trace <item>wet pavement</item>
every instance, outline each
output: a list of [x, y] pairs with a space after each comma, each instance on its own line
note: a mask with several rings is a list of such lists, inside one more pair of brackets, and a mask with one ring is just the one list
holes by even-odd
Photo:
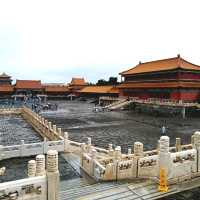
[[[109, 143], [122, 146], [122, 152], [127, 152], [127, 149], [133, 147], [134, 142], [139, 141], [143, 143], [146, 150], [156, 148], [157, 142], [161, 135], [161, 128], [164, 124], [167, 128], [167, 133], [170, 137], [171, 145], [174, 145], [176, 137], [181, 137], [182, 141], [182, 144], [190, 143], [192, 133], [200, 129], [199, 118], [186, 118], [186, 119], [167, 117], [161, 117], [155, 116], [153, 112], [148, 115], [144, 114], [138, 114], [134, 112], [127, 111], [113, 112], [101, 112], [97, 113], [93, 112], [94, 104], [89, 104], [84, 102], [68, 101], [63, 101], [55, 102], [52, 103], [58, 103], [58, 111], [48, 111], [40, 113], [46, 118], [54, 124], [68, 132], [70, 139], [80, 142], [85, 142], [88, 136], [92, 138], [92, 143], [97, 146], [106, 148]], [[68, 164], [61, 158], [59, 160], [61, 180], [65, 180], [78, 177]], [[26, 164], [29, 159], [24, 158], [8, 161], [2, 161], [0, 164], [1, 166], [5, 165], [8, 166], [12, 165], [12, 169], [14, 168], [21, 169], [21, 173], [25, 174], [26, 168]], [[184, 199], [200, 199], [196, 196], [200, 196], [199, 187], [197, 189], [179, 194], [164, 199], [175, 199], [179, 200]], [[20, 177], [20, 171], [16, 176]]]
[[171, 145], [174, 145], [176, 137], [181, 137], [183, 145], [191, 142], [191, 134], [200, 129], [199, 118], [186, 119], [166, 117], [156, 117], [152, 115], [140, 114], [128, 111], [106, 112], [101, 112], [97, 113], [93, 112], [93, 106], [95, 105], [81, 102], [67, 102], [59, 102], [59, 111], [51, 111], [42, 113], [43, 116], [59, 127], [69, 132], [70, 139], [80, 142], [86, 141], [88, 136], [92, 138], [92, 143], [98, 146], [107, 148], [108, 144], [111, 143], [115, 145], [120, 145], [123, 152], [127, 152], [127, 149], [133, 147], [134, 142], [139, 141], [143, 143], [146, 150], [156, 148], [157, 142], [161, 135], [161, 128], [163, 125], [166, 126], [167, 131], [167, 135], [170, 136]]

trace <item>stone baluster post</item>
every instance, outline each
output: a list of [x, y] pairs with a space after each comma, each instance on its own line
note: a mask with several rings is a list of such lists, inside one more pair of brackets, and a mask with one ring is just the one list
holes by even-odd
[[45, 175], [45, 156], [43, 155], [37, 155], [36, 158], [36, 176], [41, 176]]
[[43, 118], [44, 117], [40, 116], [40, 130], [43, 131]]
[[197, 162], [198, 162], [197, 165], [197, 171], [200, 172], [200, 131], [196, 131], [194, 134], [193, 138], [194, 146], [194, 147], [197, 151], [197, 157], [198, 155]]
[[134, 150], [133, 148], [134, 154], [134, 155], [138, 157], [142, 157], [143, 155], [143, 143], [139, 142], [135, 142], [134, 145]]
[[62, 136], [62, 129], [60, 128], [58, 128], [58, 136]]
[[55, 135], [57, 132], [57, 126], [55, 125], [53, 125], [53, 131]]
[[195, 148], [195, 142], [194, 144], [195, 138], [194, 140], [195, 136], [194, 133], [191, 137], [191, 140], [192, 148]]
[[133, 160], [133, 177], [137, 177], [139, 176], [138, 169], [139, 168], [138, 164], [138, 160], [142, 157], [143, 157], [143, 143], [139, 142], [135, 142], [134, 144], [133, 151], [134, 155]]
[[88, 137], [87, 144], [87, 152], [90, 153], [91, 151], [92, 144], [91, 143], [91, 139], [92, 138]]
[[92, 149], [91, 152], [91, 166], [90, 170], [92, 177], [94, 175], [95, 167], [95, 162], [94, 161], [96, 158], [97, 151], [94, 149]]
[[39, 114], [38, 116], [38, 120], [40, 124], [42, 122], [42, 118]]
[[176, 142], [175, 146], [176, 148], [176, 152], [182, 151], [181, 150], [181, 138], [176, 138]]
[[48, 122], [48, 126], [49, 130], [52, 130], [52, 122]]
[[45, 120], [45, 126], [48, 126], [48, 120]]
[[121, 151], [121, 146], [117, 146], [115, 149], [115, 159], [116, 161], [120, 161], [121, 159], [121, 154], [122, 156]]
[[117, 146], [115, 149], [114, 156], [115, 154], [114, 165], [114, 170], [113, 170], [111, 175], [113, 178], [113, 174], [115, 177], [117, 181], [118, 178], [118, 174], [119, 172], [118, 167], [119, 163], [121, 160], [121, 155], [122, 157], [121, 150], [121, 146]]
[[114, 145], [110, 144], [108, 146], [109, 151], [112, 150], [113, 150], [113, 146]]
[[83, 166], [83, 154], [87, 152], [86, 148], [86, 144], [84, 143], [81, 144], [81, 150], [80, 148], [81, 152], [80, 151], [81, 159], [81, 166]]
[[170, 170], [172, 170], [172, 166], [171, 155], [169, 151], [169, 145], [170, 145], [169, 141], [169, 137], [167, 136], [161, 136], [160, 139], [160, 146], [159, 157], [158, 155], [159, 159], [159, 169], [158, 176], [159, 178], [160, 170], [163, 169], [164, 169], [166, 174], [166, 177], [169, 178], [170, 176]]
[[51, 137], [52, 129], [52, 122], [48, 122], [48, 129], [47, 133], [48, 131], [48, 136]]
[[36, 173], [36, 161], [34, 160], [30, 160], [28, 163], [28, 177], [35, 177]]
[[70, 146], [69, 139], [68, 132], [65, 132], [64, 135], [64, 152], [70, 152]]
[[58, 152], [55, 150], [49, 150], [47, 153], [47, 174], [48, 196], [48, 200], [58, 200], [59, 198], [59, 179], [58, 162]]
[[46, 119], [42, 118], [42, 123], [41, 121], [42, 125], [42, 133], [45, 133], [45, 120]]
[[109, 144], [109, 149], [108, 147], [109, 152], [109, 156], [113, 157], [114, 155], [113, 145], [111, 144]]
[[128, 155], [132, 154], [132, 152], [131, 148], [128, 148]]

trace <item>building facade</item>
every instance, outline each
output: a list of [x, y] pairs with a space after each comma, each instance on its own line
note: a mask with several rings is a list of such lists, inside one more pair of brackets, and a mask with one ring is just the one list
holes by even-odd
[[85, 97], [94, 98], [98, 98], [102, 96], [114, 97], [118, 97], [119, 93], [119, 89], [115, 86], [109, 85], [105, 86], [87, 86], [83, 88], [83, 89], [78, 92], [80, 96]]
[[42, 84], [43, 88], [44, 95], [45, 94], [49, 96], [47, 97], [51, 99], [60, 98], [67, 98], [67, 95], [71, 94], [70, 93], [70, 91], [68, 85], [64, 84], [53, 83], [49, 84]]
[[70, 85], [69, 83], [69, 87], [71, 94], [72, 94], [76, 96], [80, 95], [79, 94], [79, 90], [83, 89], [86, 85], [87, 87], [87, 83], [86, 83], [84, 78], [72, 78]]
[[16, 83], [14, 87], [15, 91], [15, 94], [32, 95], [42, 94], [43, 92], [43, 90], [42, 85], [40, 80], [16, 80]]
[[12, 95], [13, 91], [12, 81], [11, 76], [8, 75], [4, 73], [3, 72], [0, 76], [0, 98], [7, 98]]
[[198, 101], [200, 97], [200, 66], [191, 63], [185, 60], [178, 55], [177, 57], [167, 59], [159, 60], [143, 63], [140, 62], [138, 65], [128, 70], [121, 73], [120, 74], [124, 80], [118, 87], [120, 92], [120, 96], [133, 97], [137, 97], [141, 99], [155, 98], [176, 100], [191, 101]]

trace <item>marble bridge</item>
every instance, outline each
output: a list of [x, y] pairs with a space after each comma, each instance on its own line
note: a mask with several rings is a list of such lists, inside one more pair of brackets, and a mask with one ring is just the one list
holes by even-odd
[[[81, 143], [70, 140], [67, 132], [63, 132], [61, 128], [58, 127], [26, 107], [22, 108], [1, 109], [0, 114], [5, 115], [15, 114], [20, 115], [44, 138], [44, 142], [25, 144], [23, 139], [19, 145], [7, 146], [0, 146], [0, 160], [16, 157], [24, 157], [42, 154], [47, 154], [47, 156], [56, 156], [50, 151], [59, 152], [66, 161], [80, 174], [93, 180], [91, 185], [84, 180], [80, 187], [73, 186], [73, 180], [67, 182], [65, 187], [60, 189], [60, 191], [55, 191], [58, 183], [58, 174], [57, 169], [51, 171], [51, 165], [47, 165], [47, 176], [42, 172], [43, 178], [38, 175], [30, 176], [26, 179], [3, 183], [0, 184], [0, 197], [13, 191], [17, 190], [18, 198], [24, 198], [24, 194], [21, 190], [28, 185], [40, 185], [43, 191], [47, 191], [47, 194], [36, 192], [37, 199], [89, 199], [156, 199], [186, 190], [200, 186], [200, 132], [195, 132], [191, 137], [191, 143], [187, 145], [181, 145], [181, 140], [177, 137], [175, 146], [171, 147], [169, 137], [163, 136], [159, 139], [157, 149], [149, 151], [144, 151], [143, 144], [139, 142], [135, 142], [132, 149], [127, 149], [127, 153], [122, 153], [120, 145], [115, 148], [110, 143], [107, 149], [97, 147], [92, 145], [92, 141], [89, 137], [87, 143]], [[157, 189], [160, 182], [160, 169], [164, 169], [169, 190], [166, 192], [162, 192]], [[53, 195], [48, 194], [47, 187], [53, 187]], [[44, 161], [40, 161], [39, 166], [43, 163], [44, 166]], [[47, 179], [47, 185], [44, 183]], [[30, 199], [34, 198], [31, 195]]]

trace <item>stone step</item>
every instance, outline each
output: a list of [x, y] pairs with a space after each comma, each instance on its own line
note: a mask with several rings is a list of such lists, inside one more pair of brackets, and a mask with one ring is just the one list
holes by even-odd
[[83, 187], [88, 185], [92, 185], [91, 184], [90, 182], [83, 178], [76, 178], [74, 179], [73, 179], [61, 181], [60, 185], [60, 189], [61, 193], [63, 191], [69, 190], [75, 188]]
[[121, 186], [123, 187], [112, 188], [107, 190], [103, 192], [100, 191], [99, 193], [93, 194], [89, 196], [85, 196], [87, 197], [84, 199], [91, 200], [101, 200], [99, 199], [108, 200], [120, 199], [123, 198], [125, 196], [129, 195], [133, 195], [133, 194], [130, 190], [129, 191], [127, 187], [125, 187]]
[[93, 193], [106, 191], [114, 188], [118, 188], [119, 186], [119, 184], [107, 183], [102, 183], [104, 184], [99, 183], [97, 184], [89, 185], [84, 187], [76, 188], [69, 190], [64, 192], [63, 190], [61, 194], [60, 192], [60, 199], [67, 199], [67, 198], [71, 199], [75, 199], [79, 197], [81, 197], [85, 195], [88, 195]]
[[61, 155], [68, 163], [77, 173], [77, 174], [81, 176], [80, 165], [80, 158], [77, 156], [73, 154], [69, 153], [65, 154], [67, 153], [62, 153]]

